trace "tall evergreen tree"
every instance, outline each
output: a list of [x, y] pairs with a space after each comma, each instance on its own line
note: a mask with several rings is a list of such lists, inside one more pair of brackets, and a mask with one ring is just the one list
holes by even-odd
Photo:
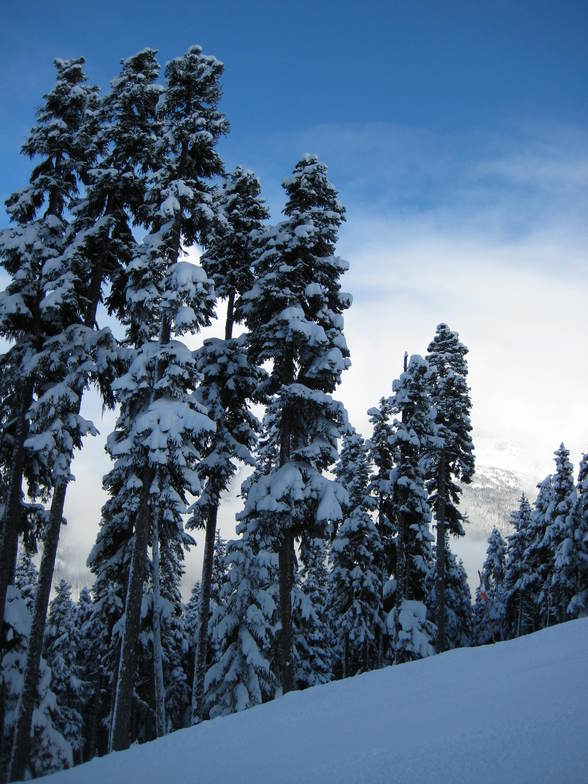
[[309, 525], [320, 525], [341, 515], [331, 483], [320, 473], [335, 461], [337, 439], [346, 423], [345, 409], [330, 397], [348, 363], [349, 352], [344, 339], [342, 312], [350, 305], [350, 297], [340, 291], [340, 278], [348, 265], [334, 255], [339, 227], [344, 217], [344, 210], [326, 176], [326, 167], [313, 156], [306, 156], [296, 164], [292, 176], [283, 182], [288, 198], [284, 211], [286, 220], [268, 232], [261, 241], [254, 265], [255, 284], [242, 298], [242, 313], [251, 332], [252, 357], [259, 363], [271, 362], [271, 371], [265, 391], [277, 395], [279, 408], [280, 464], [269, 476], [263, 476], [248, 493], [246, 514], [271, 513], [275, 525], [279, 526], [280, 616], [280, 660], [283, 691], [294, 688], [291, 599], [294, 574], [294, 539]]
[[427, 454], [436, 443], [435, 428], [428, 395], [428, 365], [419, 355], [411, 357], [405, 372], [393, 384], [393, 395], [390, 402], [392, 412], [400, 417], [394, 420], [389, 444], [397, 460], [390, 473], [391, 486], [397, 518], [397, 542], [395, 607], [388, 619], [396, 663], [428, 655], [433, 652], [435, 629], [427, 615], [427, 588], [433, 568], [432, 536], [430, 532], [431, 515], [425, 484]]
[[438, 652], [446, 649], [445, 616], [447, 533], [457, 536], [465, 535], [462, 525], [463, 517], [458, 506], [461, 488], [456, 480], [466, 484], [470, 482], [474, 472], [474, 459], [470, 418], [471, 403], [467, 383], [467, 363], [465, 359], [468, 350], [459, 340], [457, 332], [452, 332], [446, 324], [439, 324], [433, 341], [429, 344], [427, 358], [430, 370], [430, 389], [431, 403], [436, 413], [437, 434], [442, 441], [430, 453], [431, 477], [428, 483], [431, 504], [435, 517], [437, 532], [436, 558], [437, 562], [436, 610], [437, 640]]
[[[27, 217], [34, 233], [40, 225], [49, 224], [54, 235], [48, 243], [49, 255], [42, 267], [45, 291], [39, 306], [54, 322], [51, 330], [44, 329], [33, 361], [39, 397], [30, 408], [29, 434], [25, 444], [40, 461], [40, 484], [52, 490], [51, 505], [43, 536], [44, 544], [23, 688], [12, 751], [11, 776], [17, 778], [23, 776], [29, 752], [35, 686], [39, 671], [43, 634], [67, 487], [71, 477], [70, 469], [74, 449], [79, 447], [84, 434], [96, 431], [80, 414], [81, 396], [91, 378], [97, 379], [106, 367], [113, 347], [109, 331], [94, 333], [94, 315], [88, 314], [86, 303], [88, 268], [76, 266], [66, 252], [72, 237], [64, 215], [71, 206], [79, 183], [91, 162], [84, 147], [83, 121], [87, 109], [95, 104], [96, 91], [84, 84], [83, 59], [57, 62], [59, 74], [56, 89], [50, 94], [27, 143], [27, 152], [44, 157], [33, 173], [30, 188], [20, 193], [12, 203], [16, 217]], [[35, 213], [43, 203], [48, 206], [42, 219], [35, 221]]]
[[215, 58], [204, 55], [199, 47], [191, 47], [184, 56], [171, 61], [166, 66], [166, 90], [159, 103], [164, 130], [160, 162], [151, 180], [148, 201], [150, 232], [129, 267], [125, 293], [129, 317], [128, 340], [136, 346], [129, 371], [116, 385], [121, 408], [118, 426], [108, 445], [117, 460], [109, 481], [120, 482], [116, 475], [127, 474], [121, 486], [135, 497], [130, 510], [134, 518], [134, 544], [125, 605], [124, 623], [112, 721], [111, 748], [120, 749], [128, 747], [132, 699], [136, 666], [135, 651], [138, 637], [152, 499], [168, 486], [174, 515], [183, 512], [186, 491], [199, 492], [196, 468], [203, 432], [215, 429], [192, 394], [197, 376], [194, 357], [181, 342], [171, 340], [172, 330], [179, 335], [208, 323], [212, 309], [212, 291], [204, 273], [194, 265], [179, 260], [183, 244], [191, 245], [205, 233], [212, 217], [209, 177], [222, 172], [222, 165], [214, 144], [227, 129], [226, 120], [218, 110], [222, 65]]

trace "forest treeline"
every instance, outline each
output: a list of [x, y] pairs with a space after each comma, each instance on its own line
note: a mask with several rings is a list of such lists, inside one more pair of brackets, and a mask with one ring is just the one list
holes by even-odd
[[[463, 565], [451, 551], [450, 537], [464, 536], [466, 521], [459, 508], [461, 489], [475, 474], [465, 347], [446, 324], [438, 325], [424, 356], [407, 356], [391, 393], [369, 411], [373, 432], [367, 441], [351, 427], [344, 405], [333, 396], [350, 359], [342, 324], [352, 297], [340, 289], [347, 264], [335, 254], [345, 211], [323, 165], [314, 155], [303, 156], [283, 183], [286, 201], [282, 221], [271, 225], [257, 177], [249, 170], [226, 171], [216, 146], [229, 127], [220, 109], [222, 63], [193, 46], [182, 56], [167, 63], [162, 80], [154, 49], [146, 49], [125, 60], [106, 95], [86, 80], [83, 58], [56, 61], [56, 85], [46, 96], [22, 151], [34, 161], [29, 182], [5, 201], [11, 225], [0, 233], [0, 259], [9, 281], [0, 296], [0, 331], [7, 347], [0, 357], [0, 597], [2, 646], [0, 706], [0, 760], [3, 780], [37, 776], [313, 685], [461, 646], [514, 637], [588, 612], [588, 537], [586, 457], [576, 487], [564, 445], [556, 453], [556, 473], [542, 483], [533, 506], [523, 497], [507, 544], [494, 531], [473, 607]], [[93, 385], [118, 418], [105, 444], [112, 466], [102, 481], [107, 495], [88, 565], [95, 579], [74, 604], [68, 583], [61, 581], [49, 599], [73, 456], [96, 428], [80, 414], [84, 392]], [[235, 539], [227, 542], [216, 531], [219, 506], [240, 465], [252, 467], [243, 485]], [[184, 551], [194, 545], [190, 530], [205, 530], [202, 577], [185, 606], [180, 591]], [[227, 306], [223, 338], [208, 338], [194, 351], [185, 340], [210, 324], [221, 301]], [[188, 260], [185, 251], [197, 244], [203, 251], [198, 265]], [[39, 572], [31, 558], [41, 549]]]

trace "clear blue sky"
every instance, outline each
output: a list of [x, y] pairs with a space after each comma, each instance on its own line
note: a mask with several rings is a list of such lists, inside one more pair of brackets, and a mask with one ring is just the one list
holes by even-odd
[[[26, 178], [29, 164], [16, 158], [43, 92], [53, 84], [53, 57], [86, 56], [88, 77], [105, 88], [118, 70], [120, 59], [148, 45], [159, 49], [161, 63], [182, 53], [191, 43], [198, 43], [225, 63], [223, 108], [233, 128], [222, 149], [229, 163], [261, 164], [270, 178], [290, 169], [299, 153], [291, 134], [319, 125], [384, 124], [427, 130], [446, 140], [457, 140], [461, 156], [469, 155], [493, 133], [502, 135], [511, 123], [551, 121], [586, 127], [588, 118], [588, 1], [495, 0], [491, 2], [416, 0], [377, 2], [311, 2], [176, 0], [165, 2], [122, 0], [49, 0], [2, 0], [0, 40], [1, 81], [0, 160], [2, 200]], [[344, 189], [347, 172], [334, 155], [332, 177]], [[421, 193], [406, 194], [398, 199], [431, 200], [425, 182]], [[329, 146], [317, 152], [328, 160]]]

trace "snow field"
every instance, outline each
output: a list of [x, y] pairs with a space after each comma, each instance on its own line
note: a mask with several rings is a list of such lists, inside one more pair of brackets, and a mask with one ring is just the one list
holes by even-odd
[[267, 704], [174, 733], [165, 738], [110, 755], [50, 777], [51, 784], [125, 784], [136, 781], [146, 784], [249, 784], [372, 784], [393, 782], [397, 784], [466, 784], [581, 784], [588, 780], [588, 620], [583, 618], [504, 643], [472, 649], [460, 649], [422, 660], [377, 671], [287, 695]]

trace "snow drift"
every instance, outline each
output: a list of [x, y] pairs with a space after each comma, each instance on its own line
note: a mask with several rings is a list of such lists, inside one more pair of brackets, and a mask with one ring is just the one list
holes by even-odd
[[420, 782], [494, 784], [542, 783], [575, 784], [588, 780], [588, 618], [559, 625], [519, 639], [475, 649], [461, 649], [413, 663], [388, 668], [285, 696], [271, 703], [175, 733], [157, 741], [114, 754], [50, 777], [51, 783], [126, 784], [135, 780], [144, 784], [214, 784], [360, 783], [393, 782], [397, 784]]

